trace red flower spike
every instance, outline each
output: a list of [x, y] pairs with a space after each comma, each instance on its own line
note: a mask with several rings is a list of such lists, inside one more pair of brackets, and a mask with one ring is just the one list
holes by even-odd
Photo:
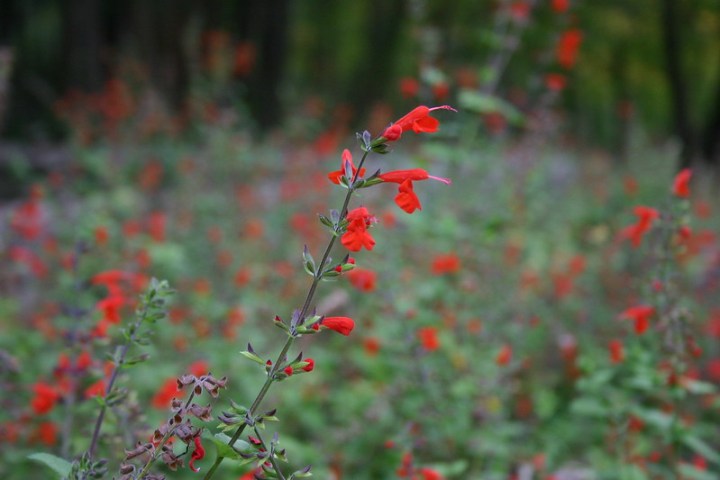
[[194, 472], [199, 472], [200, 469], [194, 466], [194, 461], [203, 459], [205, 456], [205, 450], [202, 445], [200, 437], [195, 437], [194, 440], [195, 449], [191, 455], [191, 459], [188, 465], [190, 469]]
[[347, 317], [326, 317], [321, 320], [321, 325], [327, 328], [346, 336], [350, 334], [354, 327], [355, 323], [351, 318]]
[[404, 132], [411, 130], [417, 133], [433, 133], [437, 131], [439, 126], [439, 120], [429, 116], [429, 112], [440, 109], [450, 110], [455, 112], [458, 111], [447, 105], [435, 107], [418, 106], [385, 130], [381, 136], [388, 141], [395, 141], [399, 139]]
[[292, 366], [288, 366], [283, 370], [284, 372], [287, 376], [291, 376], [293, 374], [293, 370]]
[[681, 171], [675, 176], [672, 189], [672, 193], [676, 196], [682, 198], [687, 198], [690, 194], [689, 183], [692, 176], [692, 171], [687, 168]]
[[622, 318], [634, 321], [636, 334], [641, 335], [649, 328], [649, 318], [655, 313], [655, 309], [651, 306], [645, 305], [634, 306], [623, 311], [620, 316]]

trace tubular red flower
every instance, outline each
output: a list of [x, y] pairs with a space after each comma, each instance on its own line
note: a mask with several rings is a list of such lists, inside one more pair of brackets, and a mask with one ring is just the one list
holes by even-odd
[[401, 209], [410, 214], [417, 210], [421, 210], [422, 207], [418, 198], [414, 192], [413, 186], [411, 180], [406, 180], [399, 185], [398, 193], [395, 198], [395, 202]]
[[413, 169], [392, 171], [381, 174], [377, 177], [386, 182], [402, 184], [405, 180], [417, 181], [431, 179], [439, 181], [445, 184], [450, 184], [452, 181], [446, 178], [429, 175], [424, 169], [417, 168]]
[[326, 317], [322, 319], [321, 324], [323, 326], [346, 336], [348, 336], [353, 329], [355, 324], [354, 320], [348, 317]]
[[[346, 165], [350, 165], [353, 176], [355, 176], [362, 177], [365, 173], [365, 168], [360, 169], [359, 174], [354, 164], [351, 153], [348, 149], [345, 149], [342, 154], [341, 166], [339, 170], [331, 172], [327, 175], [330, 181], [336, 184], [340, 184], [340, 178], [345, 175]], [[350, 181], [353, 179], [347, 179]]]
[[197, 472], [201, 469], [194, 467], [194, 461], [203, 459], [205, 456], [205, 450], [201, 443], [200, 437], [195, 437], [194, 440], [195, 449], [191, 455], [191, 459], [188, 465], [193, 472]]
[[348, 220], [346, 231], [341, 238], [341, 242], [349, 251], [358, 251], [363, 247], [370, 251], [374, 247], [375, 241], [368, 231], [369, 226], [377, 220], [373, 217], [365, 207], [359, 207], [347, 213], [346, 219]]
[[687, 198], [690, 194], [689, 183], [692, 176], [692, 171], [687, 168], [681, 171], [675, 176], [673, 184], [672, 193], [676, 196], [682, 198]]
[[439, 126], [439, 120], [429, 116], [429, 112], [440, 109], [455, 111], [455, 109], [447, 105], [435, 107], [428, 107], [423, 105], [415, 108], [386, 129], [381, 136], [388, 141], [395, 141], [399, 139], [404, 132], [411, 130], [417, 133], [433, 133], [437, 131]]

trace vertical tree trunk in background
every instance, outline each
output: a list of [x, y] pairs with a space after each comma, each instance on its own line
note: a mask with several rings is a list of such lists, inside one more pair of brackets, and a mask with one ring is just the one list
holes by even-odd
[[64, 90], [78, 89], [87, 92], [99, 90], [103, 82], [101, 55], [102, 45], [102, 25], [100, 5], [100, 0], [66, 0], [62, 10], [63, 20]]
[[132, 7], [133, 27], [137, 53], [147, 67], [151, 81], [172, 108], [178, 111], [183, 109], [189, 85], [189, 72], [183, 43], [184, 35], [191, 10], [187, 0], [136, 0]]
[[399, 44], [399, 38], [402, 33], [406, 10], [406, 0], [370, 0], [366, 22], [366, 51], [364, 56], [365, 60], [359, 64], [354, 77], [354, 81], [351, 85], [351, 91], [347, 93], [347, 98], [353, 99], [353, 106], [358, 117], [363, 117], [372, 105], [372, 101], [381, 97], [386, 90], [390, 79], [393, 75], [393, 64], [396, 58], [395, 46]]
[[249, 81], [246, 100], [251, 113], [262, 129], [268, 129], [279, 125], [282, 120], [282, 104], [280, 94], [280, 87], [283, 79], [287, 50], [287, 39], [289, 0], [245, 0], [239, 20], [239, 33], [245, 39], [252, 41], [255, 45], [257, 53], [256, 63]]
[[632, 113], [628, 104], [630, 96], [628, 89], [626, 44], [618, 44], [614, 51], [611, 65], [612, 77], [614, 82], [615, 104], [615, 113], [617, 120], [617, 130], [615, 134], [614, 148], [618, 166], [623, 166], [627, 165], [627, 159], [630, 140], [630, 133]]
[[697, 152], [697, 145], [696, 134], [692, 127], [689, 115], [686, 86], [682, 71], [682, 65], [680, 55], [681, 44], [680, 33], [680, 22], [678, 4], [678, 0], [662, 0], [661, 23], [661, 30], [663, 37], [666, 65], [666, 73], [668, 81], [672, 105], [675, 132], [680, 139], [682, 147], [679, 168], [685, 168], [690, 166]]
[[705, 128], [702, 133], [701, 146], [703, 158], [706, 162], [716, 168], [720, 168], [720, 83], [715, 94], [714, 102], [711, 108]]

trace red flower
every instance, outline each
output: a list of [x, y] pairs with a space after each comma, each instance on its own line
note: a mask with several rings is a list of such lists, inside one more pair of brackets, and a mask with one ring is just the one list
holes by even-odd
[[102, 312], [104, 317], [103, 320], [108, 323], [114, 324], [118, 324], [121, 322], [120, 309], [124, 303], [124, 298], [117, 295], [112, 295], [100, 301], [96, 304], [96, 308]]
[[372, 356], [376, 355], [379, 351], [381, 346], [379, 340], [374, 337], [368, 337], [363, 341], [363, 345], [365, 350], [368, 354]]
[[689, 197], [690, 194], [689, 183], [692, 176], [692, 171], [687, 168], [681, 171], [675, 176], [672, 189], [672, 193], [676, 196], [682, 198]]
[[418, 472], [421, 476], [421, 480], [444, 480], [444, 477], [438, 472], [430, 468], [426, 467], [421, 467]]
[[430, 111], [441, 109], [457, 111], [448, 105], [445, 105], [436, 107], [418, 106], [386, 129], [381, 136], [388, 141], [395, 141], [399, 139], [403, 133], [411, 130], [417, 133], [432, 133], [437, 131], [439, 126], [439, 120], [429, 116]]
[[[351, 168], [353, 177], [362, 177], [365, 173], [365, 168], [360, 169], [359, 174], [353, 162], [351, 152], [347, 149], [345, 149], [342, 154], [341, 166], [339, 170], [329, 173], [328, 177], [332, 183], [339, 184], [340, 182], [340, 178], [345, 175], [346, 165], [349, 165]], [[351, 177], [348, 181], [352, 181]]]
[[438, 349], [440, 345], [439, 340], [437, 336], [437, 329], [433, 327], [422, 327], [417, 330], [417, 335], [422, 345], [425, 349], [429, 351], [433, 351]]
[[292, 375], [294, 371], [293, 370], [292, 366], [287, 366], [283, 371], [288, 377]]
[[557, 73], [550, 73], [545, 76], [545, 84], [548, 90], [555, 92], [561, 91], [565, 88], [567, 81], [565, 76], [561, 74]]
[[375, 290], [377, 275], [374, 271], [368, 269], [356, 268], [347, 272], [347, 276], [352, 286], [361, 291], [368, 292]]
[[31, 406], [36, 414], [44, 414], [50, 411], [55, 405], [55, 404], [61, 397], [57, 390], [51, 385], [42, 382], [38, 382], [34, 384], [32, 388], [35, 393], [35, 397], [31, 400]]
[[366, 207], [359, 207], [347, 213], [346, 218], [348, 222], [345, 232], [341, 238], [341, 242], [349, 251], [358, 251], [363, 247], [370, 251], [374, 247], [375, 241], [372, 236], [368, 233], [368, 229], [376, 220], [374, 216], [370, 215]]
[[629, 308], [622, 312], [620, 316], [622, 318], [631, 320], [635, 322], [635, 332], [639, 335], [644, 333], [649, 328], [649, 319], [655, 312], [654, 307], [646, 305], [641, 305]]
[[303, 361], [307, 363], [308, 364], [303, 367], [302, 368], [303, 371], [307, 372], [311, 372], [314, 368], [315, 363], [313, 359], [312, 358], [308, 358]]
[[509, 345], [505, 344], [501, 348], [496, 357], [496, 364], [502, 366], [507, 365], [511, 361], [512, 357], [512, 349]]
[[31, 440], [38, 440], [44, 444], [48, 446], [54, 446], [57, 442], [58, 428], [55, 423], [51, 422], [44, 422], [39, 424], [35, 431], [31, 435]]
[[419, 200], [414, 191], [412, 183], [410, 180], [406, 180], [399, 186], [398, 193], [395, 198], [395, 202], [401, 209], [410, 214], [417, 210], [421, 210], [422, 208]]
[[205, 455], [205, 450], [202, 445], [200, 437], [195, 437], [194, 440], [195, 449], [191, 455], [191, 459], [188, 465], [191, 470], [197, 472], [201, 469], [194, 467], [194, 461], [203, 459]]
[[432, 262], [431, 271], [433, 275], [440, 275], [459, 272], [460, 266], [460, 261], [456, 254], [452, 253], [440, 254], [436, 255]]
[[416, 97], [419, 91], [420, 86], [418, 81], [414, 78], [410, 77], [404, 77], [400, 79], [400, 91], [401, 95], [405, 98], [412, 98]]
[[395, 199], [396, 204], [402, 209], [408, 213], [412, 213], [417, 209], [422, 209], [421, 205], [413, 189], [412, 181], [416, 181], [433, 179], [449, 185], [452, 182], [448, 179], [429, 175], [427, 171], [419, 168], [414, 169], [393, 171], [381, 174], [377, 177], [386, 182], [395, 183], [400, 184], [399, 188], [399, 192]]
[[347, 317], [326, 317], [321, 320], [320, 324], [325, 327], [342, 334], [348, 336], [354, 327], [355, 323], [351, 318]]
[[569, 0], [552, 0], [551, 6], [553, 10], [557, 13], [563, 13], [569, 9], [570, 4]]
[[653, 221], [659, 217], [659, 212], [655, 209], [643, 206], [636, 206], [634, 209], [634, 213], [638, 218], [637, 223], [629, 226], [622, 230], [621, 235], [622, 236], [631, 240], [631, 244], [635, 247], [639, 246], [645, 233], [651, 228]]
[[563, 68], [572, 69], [576, 61], [578, 52], [582, 41], [582, 32], [576, 28], [563, 32], [559, 40], [556, 53], [558, 62]]
[[614, 339], [609, 342], [608, 347], [610, 355], [610, 359], [612, 363], [621, 363], [624, 359], [624, 348], [623, 344], [620, 340]]
[[431, 179], [439, 181], [445, 184], [450, 184], [451, 180], [444, 178], [430, 175], [424, 169], [416, 168], [415, 169], [399, 170], [382, 173], [377, 177], [386, 182], [401, 184], [408, 180], [413, 181], [417, 181]]
[[100, 379], [85, 389], [84, 394], [85, 398], [101, 397], [105, 397], [106, 387], [104, 379]]
[[158, 409], [167, 409], [169, 406], [172, 399], [178, 396], [177, 380], [174, 378], [168, 378], [161, 386], [152, 399], [152, 405]]

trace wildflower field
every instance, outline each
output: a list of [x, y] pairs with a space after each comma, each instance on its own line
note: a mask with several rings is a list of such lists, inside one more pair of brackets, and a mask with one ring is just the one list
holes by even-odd
[[[217, 29], [202, 32], [202, 52], [180, 114], [163, 104], [141, 62], [125, 57], [98, 90], [70, 90], [52, 101], [51, 116], [64, 130], [62, 142], [51, 143], [54, 160], [37, 165], [35, 146], [47, 147], [46, 138], [27, 140], [9, 156], [0, 141], [0, 349], [0, 479], [167, 479], [488, 480], [711, 480], [720, 478], [720, 203], [717, 196], [717, 165], [694, 157], [680, 127], [676, 137], [655, 127], [658, 84], [649, 82], [616, 102], [608, 120], [599, 75], [605, 56], [587, 18], [599, 18], [627, 34], [614, 7], [554, 0], [482, 2], [494, 23], [482, 31], [494, 33], [486, 66], [446, 64], [436, 57], [430, 39], [454, 30], [430, 27], [434, 2], [418, 3], [411, 25], [421, 33], [421, 51], [411, 56], [418, 72], [393, 79], [391, 101], [367, 100], [374, 78], [351, 92], [369, 106], [362, 116], [344, 101], [308, 94], [289, 101], [282, 121], [266, 117], [281, 110], [254, 94], [255, 71], [264, 70], [262, 45]], [[339, 7], [320, 12], [298, 5], [294, 38], [308, 57], [315, 27], [331, 18], [348, 20]], [[28, 25], [52, 25], [62, 7], [49, 1]], [[326, 76], [300, 75], [300, 54], [287, 61], [298, 78], [323, 83]], [[720, 11], [704, 6], [701, 25], [720, 25]], [[350, 63], [338, 58], [325, 74], [338, 80]], [[628, 65], [637, 68], [646, 53], [628, 49]], [[7, 115], [5, 126], [10, 133], [23, 116]], [[3, 79], [3, 36], [0, 40], [0, 87]], [[0, 119], [4, 111], [4, 90], [0, 88]], [[354, 52], [338, 38], [338, 50]]]

